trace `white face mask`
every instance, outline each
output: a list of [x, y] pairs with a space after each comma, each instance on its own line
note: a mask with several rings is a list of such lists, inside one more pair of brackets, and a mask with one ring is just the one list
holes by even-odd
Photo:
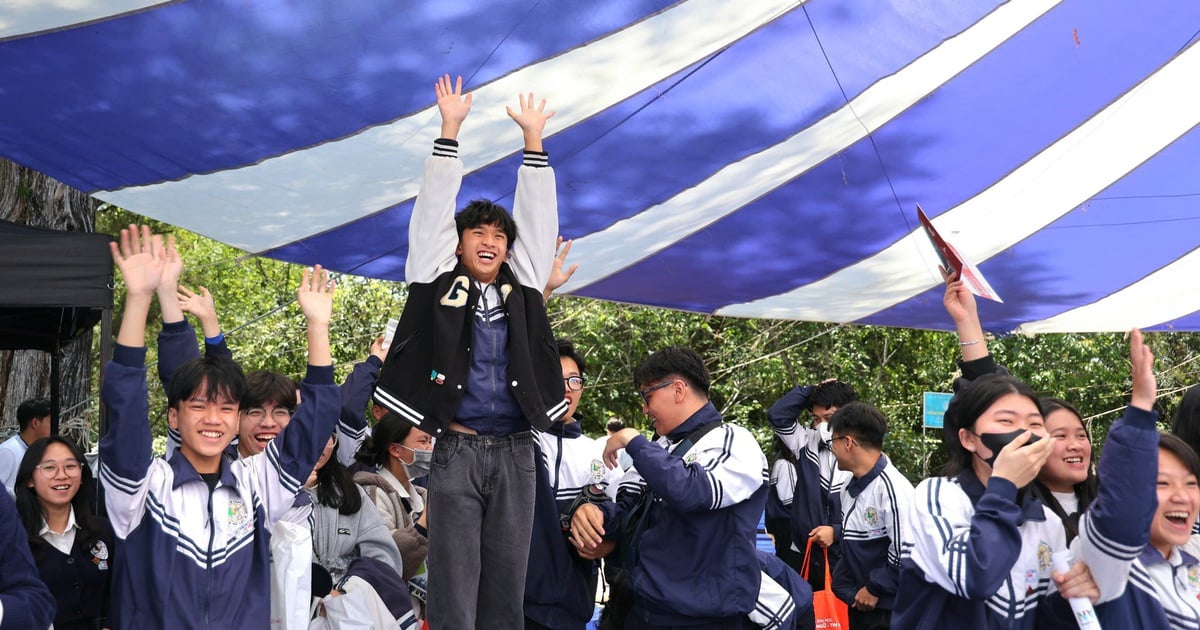
[[821, 422], [816, 427], [822, 442], [829, 443], [832, 438], [832, 433], [830, 428], [828, 422]]
[[431, 465], [433, 451], [413, 449], [402, 444], [397, 445], [413, 453], [413, 464], [406, 463], [400, 460], [410, 480], [418, 478], [429, 474]]

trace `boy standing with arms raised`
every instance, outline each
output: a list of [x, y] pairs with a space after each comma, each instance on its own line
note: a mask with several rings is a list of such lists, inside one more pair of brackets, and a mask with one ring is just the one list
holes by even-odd
[[442, 133], [428, 159], [411, 220], [406, 271], [408, 298], [374, 396], [376, 402], [437, 439], [429, 482], [429, 575], [427, 616], [432, 628], [463, 630], [479, 627], [521, 629], [523, 622], [522, 606], [534, 502], [534, 438], [530, 429], [546, 430], [567, 411], [560, 366], [542, 295], [553, 264], [558, 226], [555, 181], [542, 146], [542, 131], [552, 113], [544, 113], [545, 101], [535, 106], [533, 93], [520, 97], [520, 112], [507, 111], [523, 131], [525, 150], [514, 199], [515, 220], [504, 208], [485, 200], [476, 200], [454, 215], [463, 170], [456, 137], [471, 107], [471, 97], [446, 74], [436, 85]]
[[100, 442], [100, 473], [112, 525], [125, 547], [118, 561], [113, 605], [119, 628], [266, 628], [269, 624], [269, 528], [292, 506], [296, 493], [313, 468], [337, 420], [341, 398], [333, 379], [328, 333], [333, 291], [320, 267], [305, 275], [296, 297], [308, 323], [308, 373], [301, 385], [302, 401], [287, 431], [269, 443], [264, 452], [232, 462], [223, 455], [238, 429], [240, 401], [247, 387], [240, 367], [226, 356], [190, 359], [174, 372], [168, 390], [168, 424], [181, 435], [181, 447], [168, 461], [152, 457], [145, 366], [145, 323], [166, 259], [161, 238], [131, 225], [111, 249], [126, 284], [125, 306], [113, 359], [108, 366], [100, 397], [109, 410], [109, 429]]

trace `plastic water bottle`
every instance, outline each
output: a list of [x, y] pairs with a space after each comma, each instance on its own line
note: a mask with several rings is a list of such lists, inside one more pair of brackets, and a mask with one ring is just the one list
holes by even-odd
[[[1071, 597], [1068, 601], [1078, 625], [1083, 630], [1102, 630], [1090, 599], [1085, 597]], [[1067, 573], [1071, 567], [1071, 555], [1069, 550], [1063, 550], [1054, 553], [1052, 557], [1054, 570], [1059, 573]]]

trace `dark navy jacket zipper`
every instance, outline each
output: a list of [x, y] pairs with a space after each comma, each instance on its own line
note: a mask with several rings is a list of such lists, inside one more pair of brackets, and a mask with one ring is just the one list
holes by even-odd
[[213, 573], [212, 560], [213, 544], [215, 537], [215, 521], [213, 511], [213, 497], [215, 492], [215, 488], [210, 488], [209, 493], [208, 508], [209, 526], [210, 532], [206, 560], [206, 576], [207, 580], [206, 597], [204, 608], [204, 613], [205, 627], [211, 628], [211, 621], [210, 617], [212, 598]]

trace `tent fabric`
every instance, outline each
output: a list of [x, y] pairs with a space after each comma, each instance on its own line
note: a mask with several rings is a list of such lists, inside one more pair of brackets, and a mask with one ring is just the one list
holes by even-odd
[[1199, 2], [1160, 0], [1136, 7], [1113, 0], [756, 0], [627, 0], [619, 3], [331, 1], [116, 1], [101, 3], [8, 3], [0, 16], [0, 154], [113, 203], [265, 256], [371, 277], [403, 281], [409, 218], [424, 158], [438, 129], [433, 82], [440, 73], [463, 74], [475, 104], [460, 136], [466, 175], [460, 200], [482, 197], [510, 205], [522, 136], [503, 111], [521, 92], [534, 91], [556, 110], [545, 142], [558, 175], [561, 233], [575, 240], [570, 259], [582, 267], [563, 292], [609, 300], [726, 315], [946, 329], [936, 257], [915, 219], [919, 202], [942, 234], [980, 269], [1005, 302], [980, 306], [985, 324], [996, 331], [1200, 330], [1200, 292], [1189, 289], [1200, 271], [1200, 215], [1195, 170], [1200, 161]]
[[0, 220], [0, 268], [5, 270], [0, 288], [0, 350], [33, 349], [54, 352], [99, 321], [103, 310], [112, 306], [113, 263], [109, 247], [110, 235], [59, 231], [30, 227]]

